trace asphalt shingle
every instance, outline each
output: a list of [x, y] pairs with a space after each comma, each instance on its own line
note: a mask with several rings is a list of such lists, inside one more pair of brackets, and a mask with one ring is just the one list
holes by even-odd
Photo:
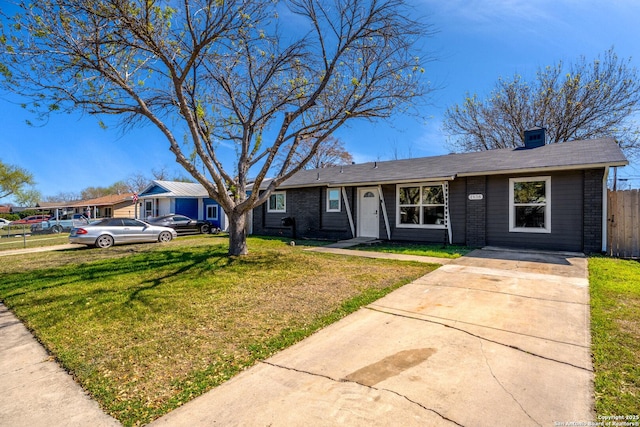
[[459, 176], [489, 175], [505, 173], [540, 172], [553, 170], [582, 169], [593, 167], [623, 166], [629, 163], [613, 138], [586, 140], [552, 144], [530, 149], [521, 148], [511, 149], [499, 149], [479, 152], [459, 153], [431, 157], [366, 163], [300, 171], [280, 185], [279, 188], [288, 188], [323, 185], [351, 185], [399, 182], [408, 182], [420, 180], [452, 179]]

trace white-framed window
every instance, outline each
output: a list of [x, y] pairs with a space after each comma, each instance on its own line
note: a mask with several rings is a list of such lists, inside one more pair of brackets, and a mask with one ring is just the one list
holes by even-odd
[[286, 192], [282, 191], [276, 191], [271, 194], [268, 202], [267, 211], [271, 213], [286, 213]]
[[340, 188], [328, 188], [326, 194], [327, 194], [326, 205], [326, 212], [341, 212], [341, 205]]
[[418, 183], [414, 184], [401, 184], [397, 185], [397, 201], [396, 226], [406, 228], [438, 228], [442, 229], [446, 228], [446, 222], [445, 189], [443, 183]]
[[509, 183], [510, 188], [509, 195], [509, 232], [515, 232], [540, 233], [551, 233], [551, 176], [540, 176], [538, 177], [510, 178]]
[[219, 209], [218, 205], [206, 205], [206, 219], [209, 220], [217, 220], [219, 219], [218, 214], [219, 216]]

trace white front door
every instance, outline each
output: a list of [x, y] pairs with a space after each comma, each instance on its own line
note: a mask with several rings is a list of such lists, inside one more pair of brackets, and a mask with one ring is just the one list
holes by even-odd
[[378, 190], [375, 186], [370, 188], [358, 188], [358, 213], [358, 237], [368, 237], [379, 238], [379, 203], [380, 205]]

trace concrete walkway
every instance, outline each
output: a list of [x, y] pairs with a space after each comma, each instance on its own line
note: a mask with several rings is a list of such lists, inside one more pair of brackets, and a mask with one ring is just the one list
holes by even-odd
[[[152, 423], [156, 426], [335, 426], [396, 426], [493, 426], [498, 425], [553, 426], [555, 422], [582, 422], [593, 420], [593, 376], [590, 354], [589, 307], [587, 259], [575, 254], [479, 250], [451, 262], [251, 368], [231, 380]], [[0, 304], [0, 426], [111, 426], [119, 424], [104, 413], [56, 363], [51, 360], [20, 322]], [[371, 252], [330, 249], [333, 253], [372, 256]]]
[[0, 426], [23, 427], [55, 427], [60, 426], [71, 427], [75, 426], [82, 427], [89, 426], [96, 427], [121, 425], [115, 420], [104, 414], [99, 405], [87, 395], [66, 371], [57, 364], [24, 326], [4, 305], [0, 305]]
[[156, 421], [154, 426], [243, 426], [258, 425], [281, 426], [451, 426], [548, 426], [593, 420], [593, 374], [590, 355], [589, 308], [587, 260], [578, 254], [528, 253], [493, 250], [479, 250], [452, 262], [381, 299], [246, 371], [224, 384]]
[[32, 253], [42, 252], [57, 251], [73, 249], [77, 249], [86, 247], [85, 245], [75, 244], [60, 244], [62, 245], [45, 246], [33, 248], [16, 249], [10, 250], [6, 250], [0, 251], [0, 257], [5, 256], [18, 255]]
[[409, 261], [428, 263], [440, 264], [442, 265], [450, 263], [452, 259], [412, 255], [388, 253], [383, 252], [367, 251], [354, 250], [331, 246], [325, 246], [321, 247], [314, 247], [306, 250], [313, 252], [330, 253], [339, 255], [364, 257], [369, 258], [388, 259], [392, 260]]

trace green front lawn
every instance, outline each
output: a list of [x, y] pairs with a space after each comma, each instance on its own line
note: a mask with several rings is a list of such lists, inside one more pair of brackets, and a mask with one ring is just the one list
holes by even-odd
[[640, 414], [640, 263], [636, 261], [622, 260], [600, 257], [589, 258], [591, 309], [592, 345], [595, 377], [596, 413], [603, 416], [623, 416]]
[[27, 235], [26, 237], [20, 236], [15, 236], [11, 235], [7, 236], [7, 232], [0, 228], [0, 252], [7, 250], [42, 247], [65, 244], [69, 243], [69, 233], [53, 234], [41, 234]]
[[[181, 238], [169, 243], [119, 246], [106, 250], [84, 249], [3, 257], [0, 266], [0, 300], [14, 311], [55, 356], [101, 404], [105, 410], [126, 425], [145, 424], [223, 382], [248, 367], [398, 287], [436, 268], [437, 266], [305, 252], [302, 243], [292, 248], [287, 240], [249, 238], [250, 256], [239, 258], [227, 258], [227, 237], [206, 235]], [[634, 415], [640, 412], [640, 262], [596, 257], [589, 259], [591, 298], [592, 343], [595, 374], [596, 408], [598, 415]], [[382, 244], [363, 249], [444, 257], [459, 257], [470, 249], [450, 247], [445, 252], [438, 246]]]
[[390, 242], [382, 242], [373, 244], [360, 245], [353, 249], [368, 251], [403, 254], [445, 258], [458, 258], [465, 255], [475, 249], [463, 246], [430, 244]]
[[249, 238], [249, 256], [229, 259], [227, 237], [206, 235], [177, 239], [167, 244], [150, 244], [118, 246], [106, 250], [82, 249], [4, 257], [0, 267], [0, 300], [14, 312], [61, 363], [108, 412], [126, 425], [145, 424], [227, 380], [235, 374], [398, 287], [437, 268], [437, 266], [306, 252], [303, 245], [289, 246], [285, 240]]

